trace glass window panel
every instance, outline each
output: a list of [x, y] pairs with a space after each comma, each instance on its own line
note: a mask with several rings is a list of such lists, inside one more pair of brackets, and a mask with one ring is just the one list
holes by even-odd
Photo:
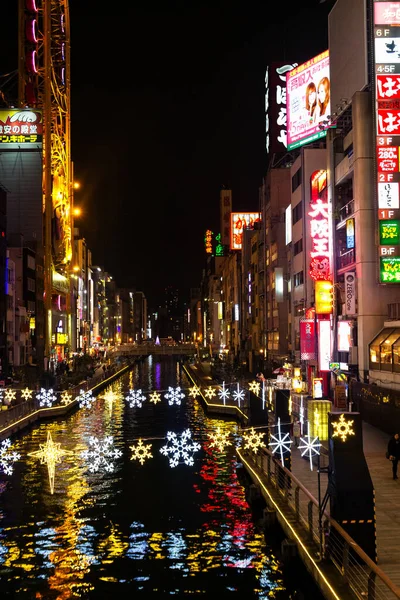
[[371, 342], [370, 347], [370, 362], [374, 364], [381, 362], [380, 350], [380, 346], [389, 335], [393, 333], [394, 329], [385, 328], [384, 330], [377, 335], [375, 339]]
[[380, 345], [380, 359], [382, 364], [392, 364], [392, 346], [394, 342], [398, 339], [400, 332], [398, 328], [393, 330], [388, 336]]

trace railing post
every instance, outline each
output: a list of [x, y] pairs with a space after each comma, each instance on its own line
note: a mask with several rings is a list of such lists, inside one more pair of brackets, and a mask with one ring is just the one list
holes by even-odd
[[297, 522], [299, 520], [300, 506], [299, 496], [300, 488], [297, 486], [296, 485], [295, 492], [295, 508], [296, 518]]
[[308, 503], [308, 522], [309, 532], [312, 539], [313, 536], [313, 503], [314, 502], [310, 501]]
[[344, 541], [343, 553], [342, 558], [342, 564], [343, 578], [346, 583], [348, 580], [348, 576], [347, 576], [349, 564], [349, 547], [348, 542]]
[[376, 589], [375, 584], [376, 573], [373, 571], [371, 571], [368, 578], [368, 600], [375, 600], [375, 593]]

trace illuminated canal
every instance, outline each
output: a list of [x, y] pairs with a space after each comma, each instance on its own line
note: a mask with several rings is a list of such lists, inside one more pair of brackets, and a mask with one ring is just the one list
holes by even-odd
[[[219, 597], [293, 599], [322, 599], [305, 569], [297, 564], [284, 568], [279, 558], [280, 540], [276, 533], [269, 539], [254, 519], [245, 498], [245, 490], [238, 479], [234, 448], [239, 438], [237, 424], [206, 416], [199, 402], [186, 394], [190, 384], [173, 358], [154, 359], [150, 357], [97, 397], [91, 408], [81, 408], [64, 419], [44, 422], [12, 439], [12, 449], [20, 454], [12, 475], [0, 475], [0, 597], [24, 599], [121, 598]], [[62, 452], [55, 466], [52, 495], [47, 463], [40, 459], [50, 431], [52, 440]], [[211, 445], [210, 434], [218, 429], [232, 443], [221, 451]], [[170, 385], [175, 390], [179, 384], [185, 395], [180, 404], [170, 404], [164, 396]], [[126, 399], [130, 389], [142, 390], [143, 401], [138, 394], [129, 404]], [[150, 402], [149, 392], [163, 389], [159, 403]], [[146, 449], [133, 456], [141, 438]], [[181, 436], [189, 430], [192, 437]]]

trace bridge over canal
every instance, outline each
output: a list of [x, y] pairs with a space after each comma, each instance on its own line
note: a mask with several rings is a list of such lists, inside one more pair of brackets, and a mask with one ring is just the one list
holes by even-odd
[[197, 345], [188, 343], [176, 344], [163, 343], [159, 344], [144, 343], [140, 344], [126, 343], [128, 344], [122, 344], [116, 347], [112, 351], [112, 356], [117, 357], [133, 357], [155, 355], [191, 356], [194, 356], [198, 353]]

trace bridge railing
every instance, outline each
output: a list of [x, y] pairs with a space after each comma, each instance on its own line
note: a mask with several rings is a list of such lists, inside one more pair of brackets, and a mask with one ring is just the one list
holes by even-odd
[[350, 588], [358, 600], [392, 600], [400, 598], [400, 590], [390, 579], [370, 558], [347, 532], [326, 512], [320, 513], [320, 504], [295, 476], [276, 459], [270, 450], [263, 448], [260, 454], [256, 454], [241, 450], [239, 451], [251, 465], [255, 466], [260, 473], [266, 477], [268, 486], [272, 486], [279, 495], [281, 502], [288, 509], [304, 532], [306, 539], [313, 544], [316, 550], [317, 559], [331, 562], [336, 568], [342, 579]]

